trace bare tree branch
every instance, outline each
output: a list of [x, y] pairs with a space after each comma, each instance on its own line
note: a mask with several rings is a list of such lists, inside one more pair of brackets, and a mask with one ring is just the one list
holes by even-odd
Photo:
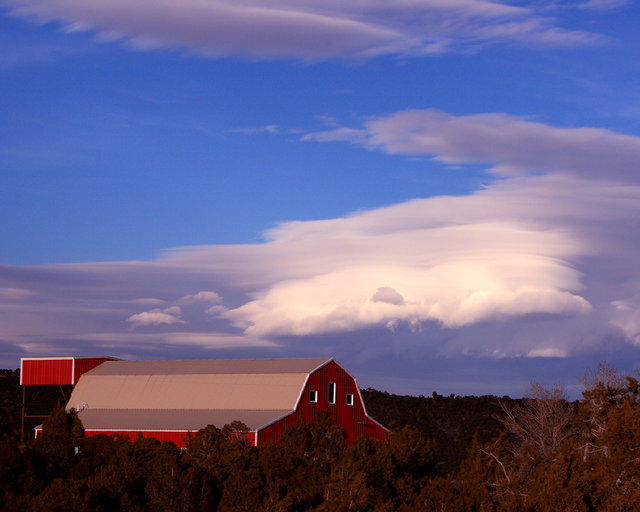
[[546, 387], [539, 383], [533, 382], [530, 387], [529, 394], [522, 402], [509, 404], [502, 401], [501, 405], [503, 413], [501, 420], [506, 430], [519, 440], [522, 445], [529, 444], [535, 447], [539, 453], [547, 458], [557, 451], [564, 442], [576, 434], [573, 425], [574, 410], [572, 405], [567, 401], [566, 394], [562, 386]]

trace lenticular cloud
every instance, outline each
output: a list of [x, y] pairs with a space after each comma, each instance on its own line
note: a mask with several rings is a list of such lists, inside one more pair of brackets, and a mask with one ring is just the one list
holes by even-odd
[[640, 275], [634, 260], [640, 245], [635, 236], [640, 218], [640, 187], [599, 180], [582, 179], [564, 174], [508, 179], [469, 196], [427, 198], [326, 221], [283, 224], [271, 233], [270, 241], [261, 245], [191, 249], [173, 252], [167, 260], [177, 265], [209, 265], [251, 290], [251, 300], [218, 313], [248, 335], [259, 337], [319, 335], [382, 327], [412, 331], [417, 339], [428, 341], [434, 328], [455, 331], [482, 325], [509, 323], [510, 328], [491, 338], [465, 336], [439, 349], [452, 353], [486, 353], [503, 356], [557, 357], [601, 349], [615, 337], [637, 343], [640, 338], [639, 309], [636, 288]]
[[[448, 164], [483, 163], [493, 172], [509, 178], [468, 196], [428, 198], [328, 221], [284, 224], [270, 233], [270, 242], [255, 252], [264, 256], [256, 267], [269, 268], [265, 275], [279, 276], [271, 282], [260, 282], [252, 300], [223, 314], [238, 326], [255, 335], [293, 334], [300, 335], [352, 330], [379, 324], [395, 328], [404, 322], [415, 329], [428, 322], [450, 328], [536, 315], [571, 318], [588, 316], [601, 319], [603, 332], [613, 325], [621, 329], [628, 339], [637, 340], [637, 296], [627, 297], [637, 277], [633, 254], [638, 250], [635, 234], [640, 216], [637, 163], [640, 159], [640, 139], [591, 128], [564, 129], [504, 114], [453, 116], [433, 110], [401, 112], [369, 120], [360, 128], [340, 128], [305, 136], [305, 140], [324, 142], [346, 141], [371, 149], [397, 154], [425, 154]], [[532, 348], [527, 353], [538, 354], [551, 352]], [[576, 341], [568, 331], [566, 339]]]
[[491, 356], [561, 357], [601, 350], [613, 341], [640, 344], [640, 271], [636, 261], [640, 250], [640, 187], [638, 183], [639, 139], [602, 130], [558, 128], [503, 114], [458, 117], [435, 111], [411, 111], [370, 120], [361, 127], [333, 130], [306, 137], [315, 142], [345, 140], [371, 150], [424, 155], [455, 164], [484, 163], [489, 170], [502, 169], [502, 178], [470, 195], [423, 198], [330, 220], [283, 223], [267, 233], [264, 244], [188, 247], [167, 251], [161, 258], [146, 262], [69, 264], [36, 267], [0, 266], [0, 339], [28, 351], [50, 346], [74, 347], [80, 342], [97, 344], [90, 352], [104, 352], [98, 345], [108, 339], [126, 348], [147, 346], [155, 336], [169, 346], [223, 346], [266, 347], [290, 337], [304, 344], [304, 336], [343, 335], [362, 330], [377, 330], [408, 343], [428, 345], [438, 338], [438, 351], [450, 354], [479, 354]]
[[640, 180], [637, 163], [640, 159], [640, 138], [611, 132], [605, 129], [589, 128], [565, 128], [553, 127], [525, 118], [499, 113], [478, 114], [457, 116], [433, 109], [402, 111], [368, 120], [362, 127], [352, 128], [344, 127], [306, 135], [303, 140], [325, 142], [344, 141], [393, 154], [408, 155], [430, 155], [440, 162], [462, 164], [488, 164], [494, 174], [508, 177], [528, 175], [534, 173], [553, 173], [564, 172], [579, 176], [602, 179], [619, 179], [636, 182]]
[[[279, 252], [276, 274], [289, 269], [291, 273], [266, 286], [253, 300], [224, 314], [252, 334], [311, 334], [406, 322], [412, 326], [432, 322], [451, 328], [527, 314], [585, 315], [593, 308], [588, 299], [582, 296], [581, 272], [572, 263], [589, 251], [587, 241], [561, 227], [550, 228], [547, 220], [563, 201], [558, 196], [538, 205], [530, 195], [528, 208], [519, 207], [521, 211], [509, 211], [510, 188], [479, 192], [471, 197], [426, 199], [355, 215], [349, 218], [318, 223], [282, 225], [267, 246]], [[438, 217], [431, 217], [432, 203], [437, 203]], [[449, 222], [441, 218], [448, 210], [451, 217]], [[255, 246], [255, 257], [260, 258], [261, 249]], [[376, 224], [376, 217], [384, 217], [385, 222]], [[305, 228], [315, 236], [308, 238]], [[522, 189], [520, 199], [527, 195]]]
[[153, 0], [138, 0], [134, 2], [119, 0], [8, 0], [14, 14], [45, 20], [55, 19], [66, 23], [68, 30], [95, 30], [108, 39], [126, 39], [136, 48], [182, 48], [212, 57], [234, 55], [262, 58], [293, 58], [307, 60], [334, 58], [364, 58], [380, 55], [397, 54], [418, 56], [443, 53], [461, 48], [499, 42], [552, 46], [582, 45], [600, 41], [599, 36], [585, 32], [560, 28], [546, 14], [537, 14], [535, 2], [527, 6], [511, 6], [487, 0], [463, 0], [445, 2], [438, 0], [427, 0], [420, 2], [367, 0], [356, 2], [305, 0], [294, 2], [283, 0], [270, 1], [188, 0], [158, 2]]

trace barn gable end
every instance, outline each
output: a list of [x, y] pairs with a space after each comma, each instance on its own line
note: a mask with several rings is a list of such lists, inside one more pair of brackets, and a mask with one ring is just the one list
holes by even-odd
[[[337, 424], [346, 430], [347, 443], [361, 436], [382, 440], [388, 434], [388, 430], [367, 415], [365, 406], [355, 379], [334, 360], [330, 360], [310, 374], [302, 390], [297, 406], [293, 412], [273, 423], [265, 426], [258, 431], [258, 444], [270, 441], [277, 442], [279, 437], [286, 428], [303, 417], [308, 420], [314, 417], [318, 412], [327, 411]], [[329, 395], [330, 385], [333, 389], [333, 398]], [[347, 403], [348, 394], [351, 398], [351, 404]]]

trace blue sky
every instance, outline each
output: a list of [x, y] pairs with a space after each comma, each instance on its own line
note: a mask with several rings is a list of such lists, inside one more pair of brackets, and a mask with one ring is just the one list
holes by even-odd
[[153, 2], [46, 0], [2, 0], [0, 12], [0, 364], [15, 368], [21, 356], [100, 353], [126, 358], [334, 356], [366, 386], [413, 394], [523, 394], [530, 380], [562, 384], [577, 394], [581, 375], [604, 360], [632, 373], [640, 361], [640, 275], [636, 263], [640, 217], [640, 36], [640, 7], [624, 0], [494, 2], [483, 0], [362, 1], [354, 3], [274, 0]]

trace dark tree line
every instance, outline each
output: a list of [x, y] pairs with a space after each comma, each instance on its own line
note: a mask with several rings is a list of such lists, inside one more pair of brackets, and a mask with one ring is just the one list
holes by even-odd
[[462, 461], [466, 458], [474, 440], [484, 444], [499, 435], [504, 429], [500, 420], [503, 404], [509, 405], [521, 402], [521, 400], [513, 400], [508, 397], [482, 396], [443, 396], [434, 392], [431, 396], [401, 396], [366, 388], [362, 394], [368, 413], [393, 431], [400, 430], [408, 425], [416, 428], [425, 437], [435, 441], [435, 451], [439, 472], [445, 474], [454, 474], [458, 469]]
[[220, 429], [211, 425], [196, 433], [183, 451], [173, 444], [140, 437], [131, 442], [128, 438], [102, 435], [84, 437], [82, 426], [75, 413], [58, 408], [44, 422], [42, 435], [33, 441], [21, 444], [6, 434], [0, 442], [0, 509], [8, 511], [181, 511], [272, 511], [408, 510], [412, 498], [418, 495], [425, 479], [432, 477], [434, 465], [432, 443], [425, 441], [415, 429], [408, 428], [394, 435], [394, 442], [384, 443], [362, 438], [345, 447], [345, 432], [336, 426], [327, 414], [320, 414], [307, 423], [301, 422], [288, 428], [277, 445], [270, 443], [257, 448], [235, 434], [240, 425], [230, 425]]
[[640, 386], [636, 378], [624, 376], [604, 365], [588, 378], [582, 400], [568, 403], [561, 388], [532, 385], [530, 396], [519, 401], [493, 397], [399, 397], [371, 390], [363, 392], [370, 413], [384, 422], [387, 413], [394, 430], [388, 442], [360, 439], [346, 446], [344, 433], [326, 414], [291, 426], [278, 443], [254, 447], [235, 434], [243, 425], [209, 426], [190, 439], [185, 450], [152, 439], [99, 436], [86, 437], [76, 415], [58, 407], [45, 421], [43, 435], [36, 439], [19, 435], [9, 420], [0, 423], [0, 510], [15, 511], [366, 511], [476, 511], [481, 512], [636, 511], [640, 502]]

